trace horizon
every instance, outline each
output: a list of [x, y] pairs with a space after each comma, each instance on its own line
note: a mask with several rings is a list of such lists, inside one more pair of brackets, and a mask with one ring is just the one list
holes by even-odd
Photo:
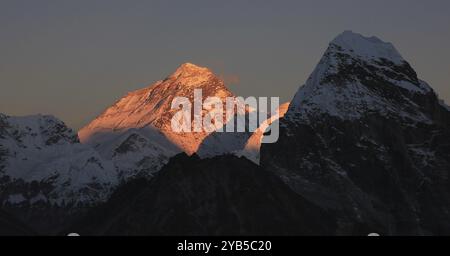
[[[206, 1], [178, 2], [176, 11], [166, 1], [124, 3], [119, 1], [96, 1], [69, 3], [58, 3], [47, 1], [35, 3], [13, 1], [1, 4], [0, 14], [2, 37], [0, 68], [0, 113], [23, 116], [37, 114], [52, 115], [64, 121], [68, 126], [77, 131], [127, 93], [150, 85], [168, 76], [183, 63], [190, 62], [207, 68], [223, 79], [230, 91], [239, 96], [280, 96], [280, 103], [290, 101], [299, 87], [305, 82], [333, 38], [347, 29], [365, 36], [375, 36], [386, 42], [391, 42], [418, 74], [419, 78], [427, 82], [446, 103], [450, 103], [450, 90], [448, 83], [450, 31], [448, 27], [450, 3], [443, 1], [422, 2], [418, 1], [400, 1], [389, 4], [389, 10], [383, 1], [375, 3], [354, 1], [347, 1], [339, 3], [321, 1], [302, 3], [287, 1], [280, 3], [257, 3], [234, 1], [217, 5]], [[408, 15], [397, 15], [404, 7], [408, 5]], [[379, 16], [375, 10], [384, 14]]]

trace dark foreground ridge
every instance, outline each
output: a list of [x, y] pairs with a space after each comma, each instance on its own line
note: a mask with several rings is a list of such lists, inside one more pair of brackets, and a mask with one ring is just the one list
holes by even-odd
[[247, 159], [229, 155], [220, 156], [208, 159], [200, 159], [195, 155], [190, 157], [184, 154], [179, 154], [170, 161], [153, 180], [138, 179], [128, 183], [118, 189], [108, 202], [90, 211], [85, 218], [72, 226], [69, 232], [77, 232], [83, 235], [331, 235], [334, 231], [334, 220], [326, 213], [289, 189], [282, 181], [272, 174], [262, 169]]
[[35, 235], [35, 233], [28, 227], [22, 223], [6, 213], [4, 211], [0, 210], [0, 236], [22, 236]]

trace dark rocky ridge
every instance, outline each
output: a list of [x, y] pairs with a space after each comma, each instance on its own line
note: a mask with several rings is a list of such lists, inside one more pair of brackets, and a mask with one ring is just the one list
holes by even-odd
[[34, 235], [37, 234], [28, 227], [19, 221], [15, 219], [0, 209], [0, 236], [23, 236]]
[[82, 220], [72, 226], [68, 231], [88, 235], [252, 235], [333, 235], [335, 221], [331, 216], [292, 191], [275, 176], [263, 170], [249, 160], [229, 155], [200, 160], [196, 155], [189, 157], [184, 154], [180, 154], [172, 158], [169, 162], [152, 180], [140, 179], [131, 182], [118, 189], [107, 203], [94, 209]]

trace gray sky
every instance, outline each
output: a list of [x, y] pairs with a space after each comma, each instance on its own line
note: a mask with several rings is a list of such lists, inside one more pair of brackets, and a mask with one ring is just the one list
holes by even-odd
[[288, 101], [311, 72], [329, 43], [335, 36], [345, 30], [351, 30], [369, 36], [373, 35], [393, 43], [403, 56], [416, 70], [420, 78], [426, 81], [439, 93], [440, 97], [450, 103], [450, 5], [449, 1], [423, 1], [419, 0], [399, 1], [219, 1], [210, 0], [196, 1], [80, 0], [76, 1], [54, 0], [0, 0], [0, 112], [12, 115], [20, 115], [42, 113], [55, 115], [77, 130], [126, 93], [152, 83], [172, 73], [181, 63], [189, 62], [208, 67], [224, 78], [230, 88], [235, 94], [245, 96], [280, 96], [283, 101]]

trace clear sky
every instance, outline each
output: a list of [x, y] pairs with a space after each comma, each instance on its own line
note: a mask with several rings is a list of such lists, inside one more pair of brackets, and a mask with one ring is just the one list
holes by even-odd
[[189, 62], [208, 67], [224, 78], [230, 88], [235, 94], [245, 96], [280, 96], [283, 101], [288, 101], [311, 72], [329, 43], [335, 36], [347, 29], [368, 36], [374, 35], [393, 43], [403, 56], [416, 70], [420, 78], [426, 81], [439, 93], [440, 97], [450, 103], [450, 1], [445, 0], [351, 1], [274, 1], [224, 1], [206, 0], [202, 1], [76, 0], [0, 0], [0, 112], [12, 115], [22, 115], [39, 113], [53, 114], [75, 129], [80, 128], [127, 92], [143, 87], [172, 73], [181, 63]]

